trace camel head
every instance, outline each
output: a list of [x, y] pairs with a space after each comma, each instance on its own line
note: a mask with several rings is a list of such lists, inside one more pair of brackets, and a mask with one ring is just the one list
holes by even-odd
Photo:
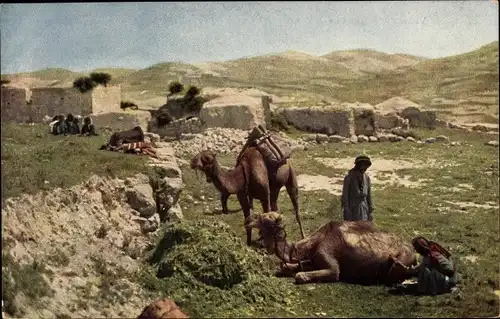
[[245, 222], [245, 227], [250, 228], [254, 228], [258, 229], [261, 238], [268, 253], [272, 254], [276, 253], [276, 245], [277, 241], [284, 240], [286, 236], [284, 226], [282, 215], [276, 212], [270, 212], [268, 213], [254, 213], [247, 218]]
[[212, 183], [212, 176], [213, 169], [216, 164], [216, 153], [210, 150], [204, 150], [199, 153], [192, 158], [190, 164], [192, 169], [201, 171], [205, 173], [206, 179], [208, 183]]

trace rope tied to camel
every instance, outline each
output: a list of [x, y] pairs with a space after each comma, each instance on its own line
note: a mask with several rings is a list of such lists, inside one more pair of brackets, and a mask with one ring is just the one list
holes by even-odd
[[[288, 250], [288, 255], [289, 263], [293, 263], [295, 262], [299, 265], [300, 269], [300, 271], [304, 271], [303, 263], [304, 261], [296, 259], [293, 259], [293, 255], [296, 255], [297, 249], [296, 244], [291, 242], [291, 246], [289, 252]], [[286, 241], [287, 234], [285, 228], [281, 229], [273, 235], [274, 245], [275, 251], [279, 251], [277, 249], [278, 244], [278, 240], [282, 239]], [[279, 257], [281, 261], [281, 268], [288, 268], [288, 267], [283, 254], [283, 256], [278, 255], [278, 259]], [[283, 235], [280, 234], [281, 230], [283, 233]]]

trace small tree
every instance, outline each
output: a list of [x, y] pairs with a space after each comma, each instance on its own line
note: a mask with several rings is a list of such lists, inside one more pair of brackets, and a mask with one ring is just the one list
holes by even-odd
[[111, 80], [111, 75], [107, 73], [100, 73], [92, 72], [94, 73], [90, 73], [90, 77], [95, 83], [103, 85], [106, 87], [107, 85]]
[[166, 109], [161, 109], [157, 115], [156, 118], [158, 127], [163, 127], [166, 125], [167, 125], [173, 121], [173, 118]]
[[200, 93], [200, 89], [195, 86], [191, 86], [188, 90], [185, 95], [186, 98], [192, 98], [199, 94]]
[[77, 78], [73, 83], [73, 87], [77, 89], [82, 93], [85, 93], [93, 89], [96, 85], [96, 83], [89, 77], [79, 77], [81, 78]]
[[170, 83], [168, 89], [170, 93], [169, 96], [174, 94], [182, 92], [184, 89], [184, 85], [177, 81], [173, 81], [175, 82]]

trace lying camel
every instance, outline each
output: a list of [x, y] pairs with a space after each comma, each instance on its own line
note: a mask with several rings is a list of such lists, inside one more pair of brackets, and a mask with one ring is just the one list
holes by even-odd
[[317, 282], [336, 282], [340, 280], [349, 282], [369, 284], [382, 283], [390, 284], [402, 282], [410, 277], [404, 269], [403, 265], [408, 266], [416, 264], [416, 257], [412, 246], [404, 242], [396, 236], [383, 231], [369, 221], [333, 221], [325, 224], [308, 237], [295, 243], [288, 242], [281, 215], [275, 212], [259, 214], [252, 214], [246, 221], [246, 227], [258, 229], [268, 253], [277, 255], [283, 262], [282, 269], [275, 274], [279, 276], [295, 277], [296, 284], [301, 284]]
[[[277, 169], [268, 168], [262, 155], [256, 147], [248, 147], [241, 156], [239, 161], [234, 169], [226, 172], [223, 170], [217, 160], [216, 155], [213, 151], [207, 150], [201, 152], [193, 157], [191, 161], [191, 168], [201, 170], [205, 175], [208, 183], [214, 183], [215, 187], [220, 191], [223, 205], [223, 210], [227, 211], [227, 200], [230, 194], [236, 194], [243, 211], [246, 220], [250, 215], [253, 205], [253, 198], [257, 199], [261, 202], [264, 212], [275, 211], [278, 209], [277, 204], [280, 189], [285, 186], [294, 208], [296, 219], [299, 225], [302, 237], [305, 237], [300, 218], [298, 200], [298, 186], [295, 174], [290, 164], [289, 160]], [[251, 245], [251, 236], [252, 228], [246, 227], [247, 239], [247, 244]]]

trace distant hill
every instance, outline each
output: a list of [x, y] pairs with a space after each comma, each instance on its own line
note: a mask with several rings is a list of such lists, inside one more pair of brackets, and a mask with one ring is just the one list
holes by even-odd
[[[163, 103], [169, 81], [181, 79], [186, 76], [198, 76], [204, 73], [211, 73], [213, 77], [197, 78], [195, 84], [204, 87], [254, 87], [277, 95], [298, 97], [315, 103], [322, 100], [358, 101], [376, 104], [395, 96], [401, 96], [421, 104], [429, 105], [433, 99], [438, 97], [450, 100], [458, 100], [463, 99], [462, 104], [480, 110], [491, 118], [497, 114], [492, 108], [498, 108], [498, 40], [464, 54], [435, 59], [431, 59], [405, 54], [389, 54], [368, 49], [363, 49], [331, 52], [322, 56], [317, 56], [302, 52], [292, 51], [238, 59], [222, 62], [209, 62], [192, 65], [180, 62], [162, 62], [140, 70], [120, 68], [101, 68], [94, 71], [111, 73], [113, 83], [121, 83], [124, 97], [148, 107]], [[47, 69], [28, 73], [2, 75], [2, 79], [12, 80], [11, 86], [26, 87], [70, 85], [74, 79], [85, 74], [64, 69]], [[451, 114], [454, 110], [445, 110]]]
[[344, 89], [337, 92], [336, 97], [345, 100], [353, 100], [370, 101], [370, 103], [377, 103], [393, 96], [402, 95], [419, 102], [428, 102], [435, 97], [441, 97], [451, 99], [465, 98], [486, 92], [498, 92], [498, 41], [480, 47], [476, 50], [463, 54], [442, 58], [425, 60], [413, 65], [363, 76], [345, 85]]
[[342, 65], [354, 71], [361, 73], [366, 73], [381, 72], [385, 70], [393, 70], [402, 67], [414, 65], [426, 59], [426, 58], [403, 54], [390, 54], [374, 51], [376, 50], [364, 49], [358, 49], [360, 50], [337, 51], [321, 56], [323, 57]]

